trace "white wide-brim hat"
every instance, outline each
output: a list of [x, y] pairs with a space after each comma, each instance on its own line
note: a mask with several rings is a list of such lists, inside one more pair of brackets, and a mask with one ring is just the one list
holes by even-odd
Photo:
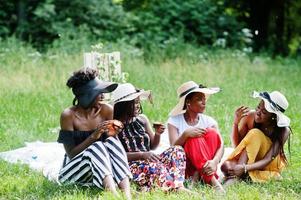
[[132, 84], [128, 83], [123, 83], [125, 84], [119, 84], [117, 88], [117, 89], [114, 90], [113, 95], [113, 103], [115, 104], [119, 102], [130, 101], [135, 99], [140, 96], [140, 100], [144, 100], [149, 99], [151, 102], [151, 92], [149, 89], [148, 91], [140, 90], [136, 89]]
[[169, 114], [171, 116], [173, 116], [181, 114], [185, 112], [186, 111], [184, 108], [186, 96], [191, 93], [196, 92], [204, 93], [207, 99], [209, 95], [214, 94], [220, 91], [220, 88], [216, 87], [210, 88], [205, 87], [201, 85], [199, 85], [193, 81], [189, 81], [184, 83], [177, 89], [178, 98], [179, 96], [179, 101], [178, 103], [172, 110]]
[[278, 91], [274, 91], [270, 93], [266, 92], [258, 92], [254, 91], [253, 94], [253, 98], [259, 98], [263, 100], [265, 108], [268, 112], [273, 113], [277, 115], [277, 126], [280, 127], [288, 127], [290, 124], [290, 119], [284, 113], [287, 109], [289, 105], [289, 104], [286, 98], [283, 94]]

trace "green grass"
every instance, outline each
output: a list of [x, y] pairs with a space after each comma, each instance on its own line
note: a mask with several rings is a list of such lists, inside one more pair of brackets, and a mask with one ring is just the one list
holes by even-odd
[[[230, 146], [230, 136], [234, 110], [240, 105], [247, 105], [253, 108], [257, 105], [258, 101], [249, 97], [253, 90], [264, 91], [279, 90], [285, 94], [290, 104], [286, 114], [291, 117], [294, 134], [291, 141], [292, 154], [289, 167], [284, 172], [282, 181], [272, 182], [265, 184], [248, 184], [242, 183], [230, 187], [226, 195], [222, 197], [216, 195], [213, 190], [205, 186], [196, 189], [198, 196], [189, 196], [185, 194], [164, 194], [159, 191], [145, 194], [134, 194], [135, 199], [198, 199], [203, 195], [208, 199], [301, 199], [301, 159], [300, 148], [301, 88], [301, 60], [277, 58], [273, 60], [266, 56], [254, 56], [250, 58], [235, 50], [224, 51], [199, 49], [187, 45], [182, 49], [177, 49], [177, 56], [172, 55], [173, 59], [166, 59], [162, 51], [153, 55], [153, 59], [145, 63], [140, 51], [124, 44], [113, 44], [109, 48], [122, 51], [122, 69], [130, 74], [129, 81], [138, 87], [153, 90], [154, 104], [143, 103], [144, 111], [152, 121], [166, 121], [170, 110], [177, 103], [176, 88], [185, 81], [192, 80], [210, 86], [218, 86], [222, 87], [222, 92], [212, 96], [208, 101], [206, 113], [216, 118], [219, 124], [226, 146]], [[24, 146], [25, 142], [38, 140], [47, 141], [55, 141], [58, 133], [51, 131], [59, 126], [60, 111], [72, 104], [72, 95], [65, 85], [66, 80], [72, 72], [83, 65], [82, 49], [68, 54], [62, 49], [52, 49], [47, 53], [39, 54], [33, 49], [13, 40], [0, 42], [0, 120], [0, 151], [5, 151]], [[110, 193], [102, 193], [94, 189], [89, 189], [72, 186], [60, 186], [49, 181], [40, 174], [23, 165], [9, 164], [0, 160], [0, 199], [86, 199], [90, 198], [113, 199]]]

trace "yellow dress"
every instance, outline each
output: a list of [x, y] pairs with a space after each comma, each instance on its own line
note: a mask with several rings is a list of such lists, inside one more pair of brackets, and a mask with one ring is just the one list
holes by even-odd
[[[266, 154], [272, 146], [272, 142], [269, 137], [265, 136], [261, 130], [255, 128], [250, 130], [240, 143], [234, 150], [226, 160], [238, 160], [241, 153], [245, 148], [248, 158], [248, 164], [251, 164], [259, 160], [263, 159]], [[265, 167], [261, 170], [257, 170], [249, 171], [248, 173], [253, 182], [265, 182], [271, 179], [282, 179], [280, 174], [283, 169], [286, 165], [284, 159], [279, 155], [274, 159]]]

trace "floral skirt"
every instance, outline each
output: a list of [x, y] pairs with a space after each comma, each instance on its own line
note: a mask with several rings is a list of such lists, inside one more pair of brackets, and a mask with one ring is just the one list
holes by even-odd
[[155, 187], [159, 187], [164, 189], [162, 190], [167, 190], [182, 187], [185, 177], [185, 173], [186, 159], [184, 149], [180, 146], [175, 146], [169, 148], [159, 155], [161, 160], [157, 162], [153, 162], [146, 160], [141, 160], [133, 161], [129, 162], [130, 170], [133, 176], [133, 180], [141, 189], [148, 190], [152, 189]]

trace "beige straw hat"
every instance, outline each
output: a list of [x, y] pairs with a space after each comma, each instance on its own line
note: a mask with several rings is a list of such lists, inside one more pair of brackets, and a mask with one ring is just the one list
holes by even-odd
[[117, 88], [117, 89], [114, 90], [113, 95], [113, 102], [116, 103], [120, 102], [129, 101], [136, 99], [138, 96], [142, 100], [150, 99], [151, 97], [151, 91], [137, 90], [133, 85], [129, 83], [124, 83], [126, 84], [119, 84]]
[[199, 85], [193, 81], [189, 81], [184, 83], [177, 89], [178, 98], [179, 96], [179, 101], [178, 103], [172, 110], [169, 114], [171, 116], [173, 116], [181, 114], [185, 112], [187, 110], [184, 110], [185, 99], [187, 95], [191, 93], [196, 92], [204, 93], [206, 96], [207, 97], [212, 94], [214, 94], [220, 91], [220, 88], [216, 87], [212, 88], [208, 88], [201, 85]]

